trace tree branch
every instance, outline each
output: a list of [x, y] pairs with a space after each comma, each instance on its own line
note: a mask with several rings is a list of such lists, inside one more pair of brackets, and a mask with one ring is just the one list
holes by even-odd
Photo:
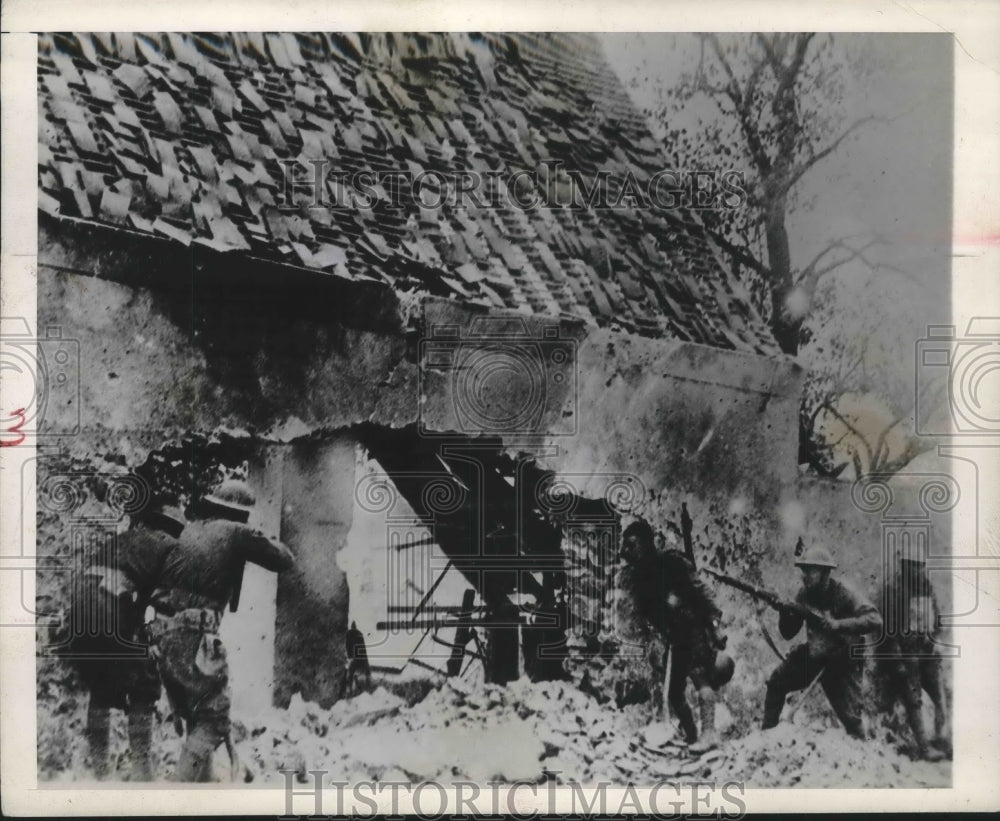
[[[889, 455], [889, 448], [886, 441], [889, 433], [904, 419], [908, 416], [908, 412], [900, 415], [882, 430], [878, 438], [875, 451], [876, 457], [876, 462], [873, 466], [873, 471], [881, 470], [880, 464], [887, 460]], [[883, 448], [885, 452], [884, 460], [882, 456]]]
[[856, 438], [864, 449], [868, 464], [872, 465], [874, 461], [872, 450], [865, 437], [831, 404], [824, 402], [825, 409], [846, 427]]
[[776, 77], [779, 75], [782, 69], [782, 62], [775, 53], [772, 41], [768, 40], [767, 37], [759, 32], [756, 36], [763, 48], [766, 56]]
[[704, 231], [708, 235], [710, 240], [718, 245], [736, 261], [755, 271], [763, 277], [769, 279], [771, 275], [771, 270], [750, 253], [747, 249], [736, 245], [714, 230], [704, 227]]
[[[775, 106], [792, 89], [805, 57], [809, 42], [814, 38], [814, 33], [805, 33], [797, 35], [795, 49], [791, 62], [787, 68], [784, 68], [779, 78], [779, 85], [774, 98]], [[772, 108], [776, 113], [776, 109]]]
[[901, 455], [893, 460], [885, 462], [879, 468], [880, 473], [890, 474], [895, 474], [904, 468], [918, 456], [923, 453], [933, 449], [937, 445], [934, 441], [923, 438], [914, 437], [909, 440], [906, 447]]
[[874, 115], [868, 115], [855, 121], [831, 143], [819, 151], [815, 151], [794, 170], [790, 173], [784, 188], [786, 192], [792, 188], [807, 171], [817, 163], [838, 149], [842, 142], [863, 125], [873, 121], [888, 122], [888, 118], [878, 117]]
[[718, 60], [729, 79], [729, 84], [726, 92], [734, 104], [746, 142], [758, 171], [763, 178], [771, 175], [772, 167], [769, 157], [763, 147], [758, 129], [751, 115], [750, 107], [752, 99], [743, 96], [730, 63], [725, 56], [721, 43], [716, 35], [712, 34], [706, 36], [711, 44]]
[[[852, 261], [858, 259], [874, 272], [880, 269], [890, 270], [912, 280], [910, 273], [890, 263], [884, 263], [874, 262], [866, 256], [865, 252], [874, 247], [882, 245], [891, 245], [888, 241], [880, 237], [875, 237], [860, 248], [854, 248], [842, 239], [835, 240], [818, 253], [798, 275], [795, 281], [809, 292], [813, 292], [818, 281], [824, 276]], [[819, 268], [818, 263], [826, 256], [836, 250], [846, 251], [848, 255]]]

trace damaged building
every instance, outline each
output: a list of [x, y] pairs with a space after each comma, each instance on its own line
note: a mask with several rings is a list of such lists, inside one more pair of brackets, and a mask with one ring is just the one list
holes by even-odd
[[[748, 563], [746, 547], [717, 521], [756, 522], [754, 566], [775, 562], [770, 549], [783, 534], [774, 510], [796, 478], [800, 369], [779, 351], [762, 319], [689, 208], [640, 207], [620, 191], [625, 179], [645, 185], [669, 164], [593, 39], [587, 36], [327, 34], [130, 35], [117, 33], [40, 36], [38, 324], [79, 348], [69, 391], [53, 395], [46, 409], [38, 477], [40, 517], [47, 477], [71, 463], [116, 477], [170, 462], [204, 478], [226, 459], [244, 464], [259, 500], [255, 524], [293, 548], [297, 566], [274, 580], [248, 576], [240, 613], [230, 615], [233, 681], [246, 705], [287, 705], [295, 694], [329, 707], [342, 693], [347, 626], [359, 622], [374, 667], [399, 672], [413, 657], [431, 676], [458, 675], [480, 661], [490, 682], [578, 675], [573, 665], [603, 664], [613, 637], [613, 577], [619, 529], [640, 514], [673, 540], [682, 503], [690, 506], [700, 561]], [[610, 207], [538, 204], [554, 188], [590, 190], [606, 178]], [[465, 199], [446, 195], [458, 169], [492, 183]], [[368, 582], [352, 577], [338, 557], [349, 546], [368, 555]], [[532, 207], [494, 206], [495, 185]], [[171, 501], [189, 501], [195, 484], [180, 482]]]

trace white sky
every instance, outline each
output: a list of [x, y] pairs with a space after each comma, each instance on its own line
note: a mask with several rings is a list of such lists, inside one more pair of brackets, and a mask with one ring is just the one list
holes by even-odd
[[[792, 215], [788, 225], [793, 261], [806, 262], [832, 238], [875, 231], [887, 235], [895, 244], [882, 252], [885, 259], [935, 287], [923, 301], [921, 323], [944, 321], [949, 316], [946, 301], [951, 227], [952, 85], [951, 39], [949, 35], [883, 34], [842, 34], [835, 37], [836, 48], [844, 54], [868, 53], [880, 69], [862, 85], [849, 90], [844, 104], [859, 117], [869, 112], [888, 114], [908, 112], [889, 124], [876, 123], [864, 129], [856, 141], [847, 142], [803, 177], [803, 191], [819, 195], [813, 213]], [[627, 86], [629, 77], [650, 78], [630, 92], [640, 109], [656, 106], [655, 88], [674, 85], [681, 72], [698, 57], [697, 38], [684, 33], [606, 34], [600, 37], [609, 61]], [[851, 293], [851, 278], [867, 281], [866, 269], [845, 268], [839, 278]], [[864, 299], [895, 298], [887, 289], [864, 288]], [[715, 111], [705, 106], [699, 113]]]

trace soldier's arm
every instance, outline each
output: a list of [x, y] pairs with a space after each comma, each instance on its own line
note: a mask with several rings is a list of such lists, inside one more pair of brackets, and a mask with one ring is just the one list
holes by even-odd
[[294, 562], [294, 555], [286, 545], [279, 541], [269, 539], [258, 532], [248, 528], [243, 535], [242, 541], [244, 557], [245, 559], [273, 572], [281, 572], [291, 567]]
[[928, 585], [932, 608], [932, 614], [931, 616], [932, 622], [929, 626], [929, 634], [935, 637], [939, 636], [942, 630], [942, 626], [940, 622], [940, 610], [938, 600], [933, 585]]
[[883, 623], [882, 618], [875, 606], [864, 597], [848, 588], [844, 588], [851, 599], [851, 608], [853, 615], [838, 619], [832, 620], [835, 631], [842, 634], [864, 634], [881, 630]]

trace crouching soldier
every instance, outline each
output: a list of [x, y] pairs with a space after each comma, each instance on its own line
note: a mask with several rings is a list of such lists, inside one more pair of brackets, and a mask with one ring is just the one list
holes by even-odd
[[157, 615], [149, 630], [155, 641], [162, 680], [175, 709], [186, 722], [187, 731], [174, 778], [178, 781], [211, 781], [213, 752], [224, 742], [230, 744], [230, 694], [226, 653], [218, 632], [226, 603], [235, 611], [238, 601], [244, 565], [247, 560], [277, 573], [293, 564], [293, 555], [284, 544], [269, 539], [245, 524], [256, 499], [248, 487], [238, 480], [226, 480], [200, 506], [201, 517], [189, 523], [165, 559], [162, 574], [151, 601]]
[[109, 749], [111, 708], [127, 711], [131, 781], [153, 781], [151, 754], [154, 708], [161, 691], [160, 679], [143, 630], [143, 615], [164, 558], [177, 545], [176, 535], [184, 526], [180, 511], [160, 505], [153, 505], [134, 517], [129, 529], [95, 555], [89, 556], [81, 573], [73, 581], [69, 619], [70, 637], [58, 652], [72, 662], [89, 694], [86, 734], [92, 770], [100, 781], [110, 775]]
[[[899, 559], [897, 572], [890, 578], [883, 593], [885, 629], [885, 648], [892, 657], [883, 662], [893, 705], [897, 697], [903, 702], [914, 739], [916, 757], [931, 761], [941, 761], [950, 751], [947, 730], [947, 710], [941, 658], [936, 647], [939, 632], [937, 599], [927, 574], [924, 557], [904, 554]], [[926, 689], [934, 708], [934, 738], [929, 740], [923, 717], [922, 693]]]
[[[640, 520], [627, 527], [623, 534], [622, 556], [633, 573], [636, 608], [642, 619], [660, 636], [672, 655], [670, 676], [667, 685], [667, 702], [680, 724], [692, 753], [699, 754], [716, 747], [715, 714], [716, 691], [732, 678], [734, 667], [732, 658], [720, 652], [727, 644], [718, 631], [721, 613], [710, 590], [699, 577], [694, 567], [684, 554], [676, 550], [656, 551], [652, 527]], [[700, 740], [694, 717], [685, 695], [689, 677], [698, 692], [702, 731]]]
[[881, 629], [882, 620], [875, 606], [846, 582], [830, 575], [836, 564], [828, 551], [818, 546], [808, 550], [795, 563], [801, 569], [803, 585], [794, 602], [779, 602], [779, 630], [784, 639], [792, 639], [807, 623], [807, 641], [795, 647], [769, 677], [765, 699], [763, 729], [777, 726], [787, 694], [803, 689], [818, 677], [832, 707], [848, 733], [857, 738], [864, 738], [861, 712], [863, 663], [861, 658], [851, 658], [850, 646], [859, 642], [864, 635]]

